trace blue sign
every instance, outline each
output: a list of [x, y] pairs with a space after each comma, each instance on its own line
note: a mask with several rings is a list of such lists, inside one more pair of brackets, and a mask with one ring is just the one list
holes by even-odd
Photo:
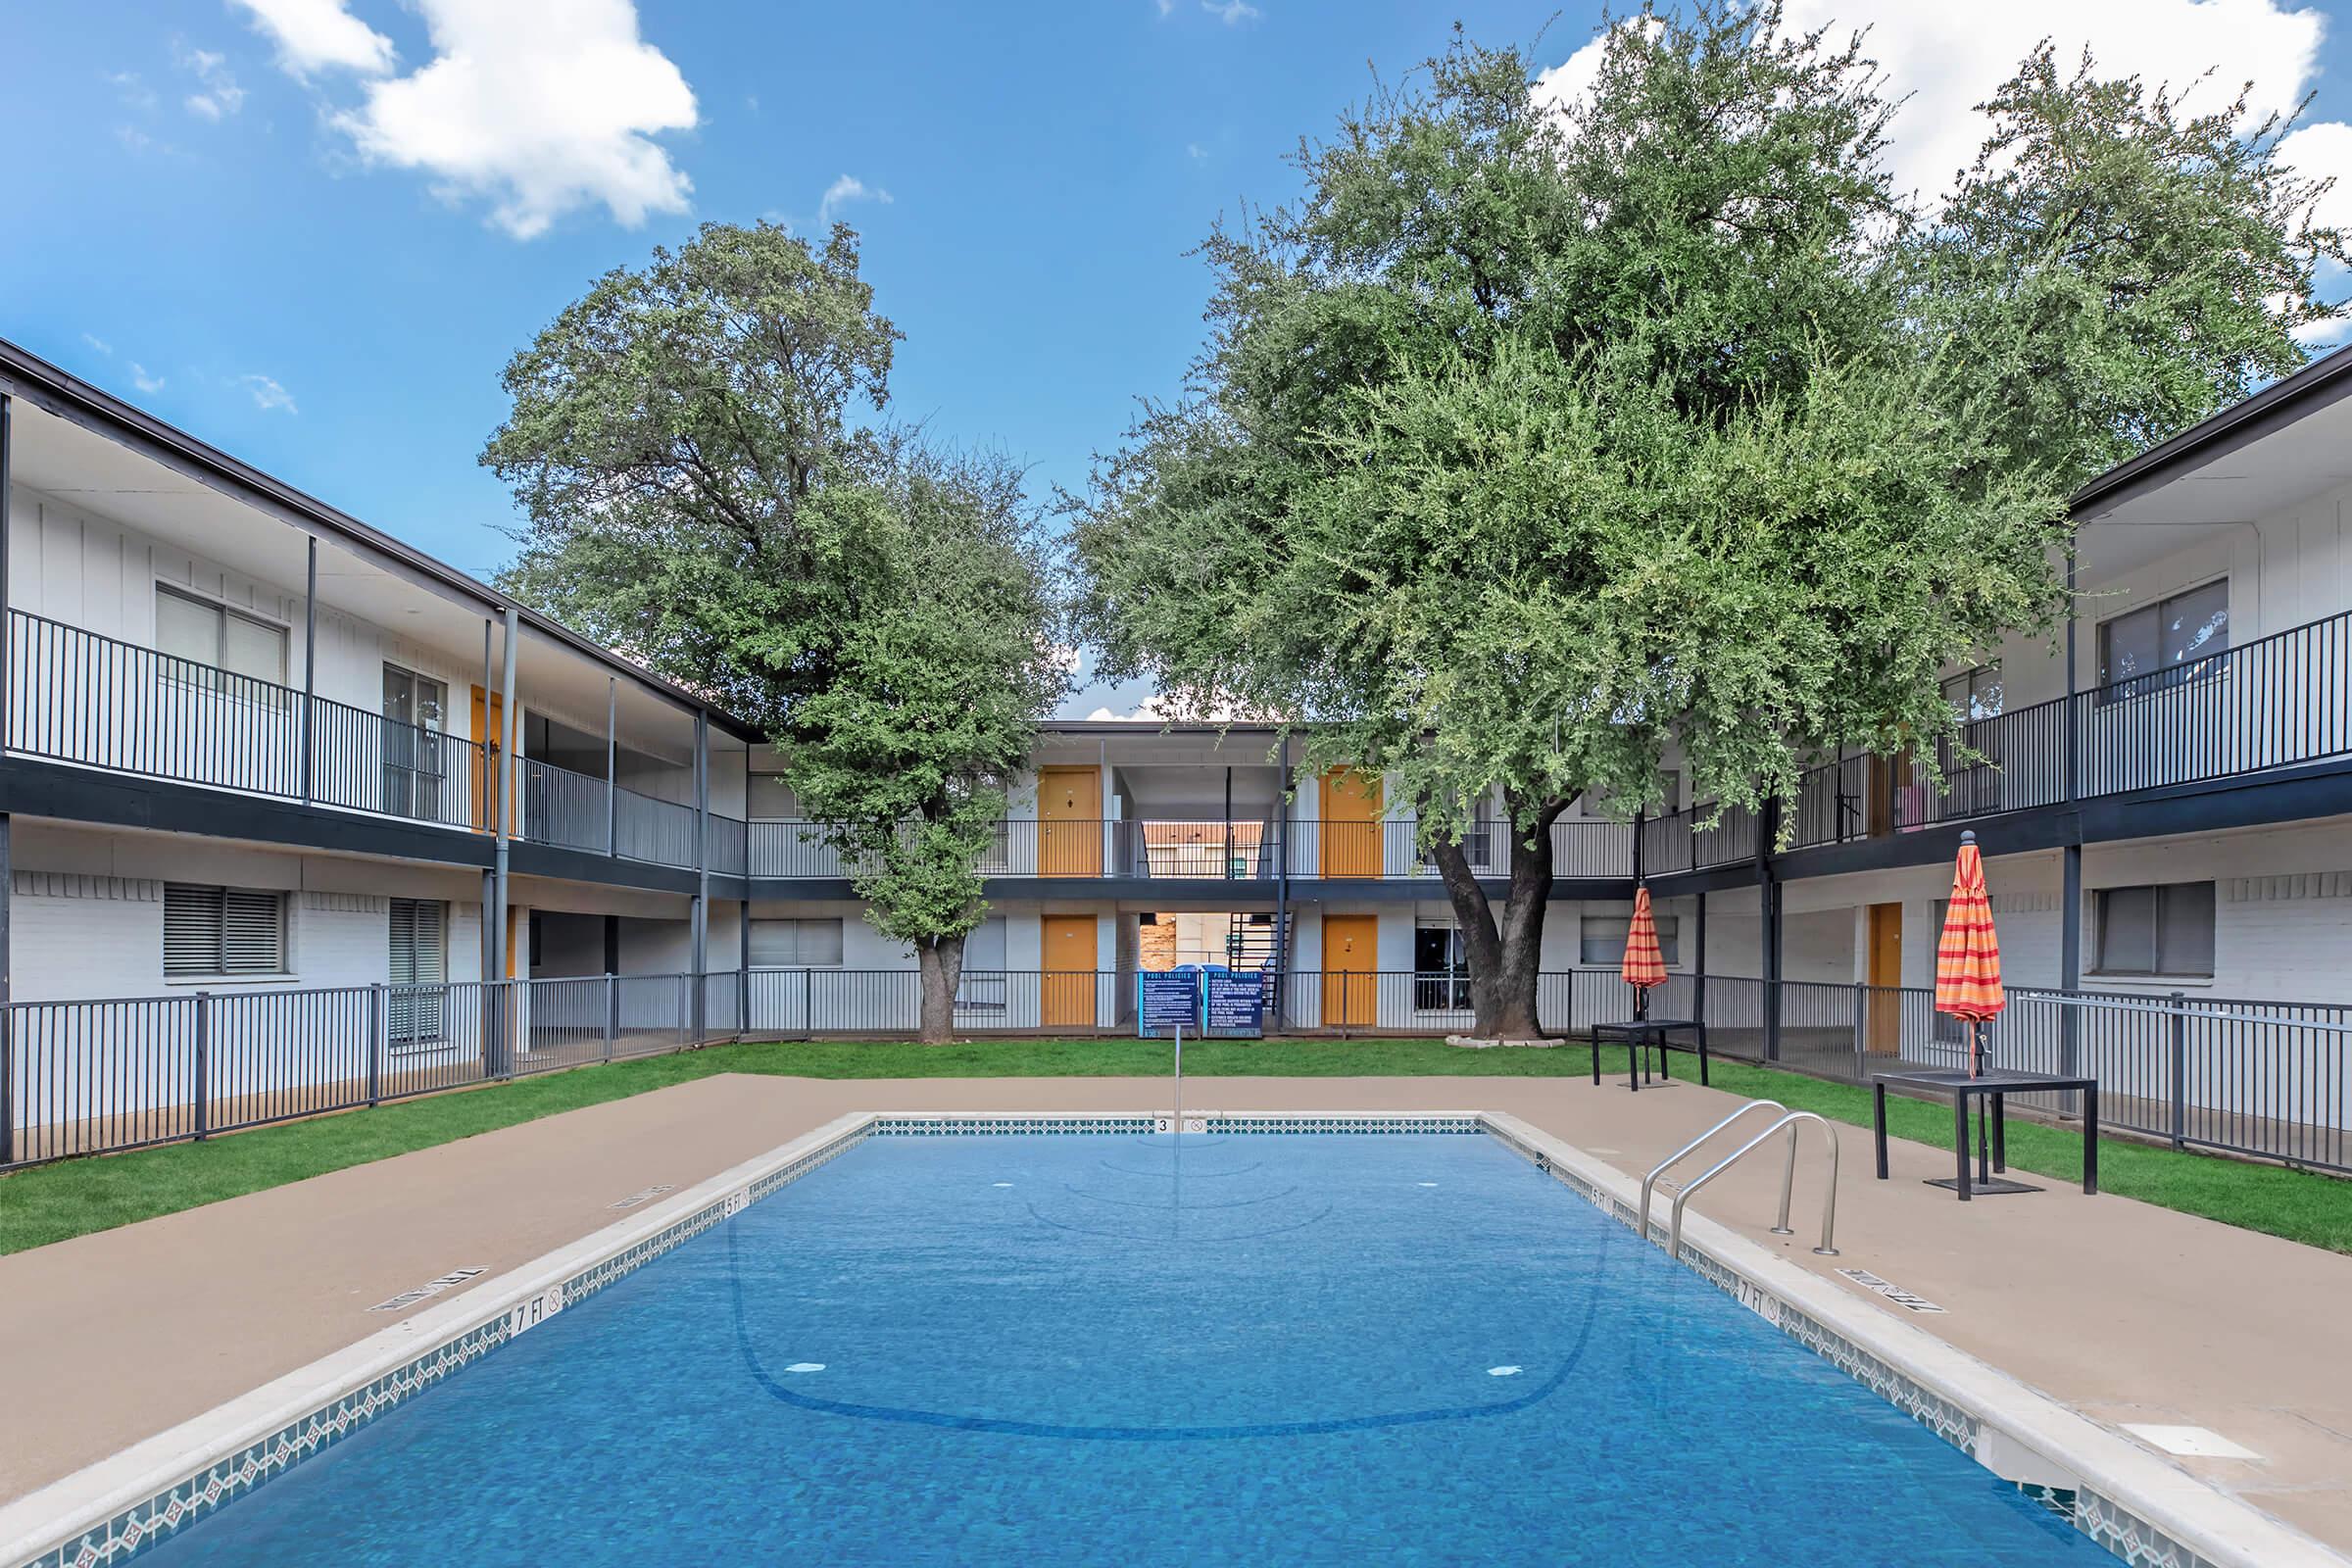
[[1210, 971], [1204, 978], [1203, 1017], [1205, 1032], [1215, 1036], [1262, 1037], [1267, 979], [1262, 973]]
[[1153, 1037], [1178, 1026], [1197, 1036], [1200, 1027], [1200, 984], [1198, 972], [1190, 968], [1173, 972], [1142, 971], [1137, 975], [1139, 1037]]

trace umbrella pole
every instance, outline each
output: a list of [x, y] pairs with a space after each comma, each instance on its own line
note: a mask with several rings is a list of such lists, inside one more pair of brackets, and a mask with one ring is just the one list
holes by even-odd
[[[1981, 1185], [1989, 1181], [1990, 1171], [1987, 1144], [1987, 1125], [1989, 1108], [1983, 1096], [1978, 1096], [1978, 1149], [1979, 1180]], [[1980, 1020], [1970, 1019], [1971, 1078], [1981, 1076]]]

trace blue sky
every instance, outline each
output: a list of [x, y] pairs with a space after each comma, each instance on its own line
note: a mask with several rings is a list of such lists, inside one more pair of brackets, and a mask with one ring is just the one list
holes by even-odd
[[[721, 3], [710, 0], [542, 0], [526, 20], [509, 0], [193, 0], [62, 6], [0, 0], [0, 93], [17, 133], [1, 178], [12, 240], [0, 249], [0, 333], [461, 567], [487, 575], [512, 554], [508, 496], [473, 459], [504, 411], [496, 375], [510, 354], [597, 274], [685, 237], [699, 220], [777, 218], [812, 233], [827, 204], [860, 229], [879, 306], [907, 333], [893, 375], [894, 412], [953, 440], [995, 443], [1032, 466], [1036, 490], [1083, 481], [1090, 454], [1114, 442], [1141, 395], [1170, 394], [1200, 340], [1207, 275], [1190, 251], [1218, 216], [1294, 191], [1285, 154], [1365, 92], [1373, 69], [1394, 76], [1444, 45], [1453, 12], [1398, 0], [1092, 0], [1064, 5]], [[1869, 24], [1896, 87], [1918, 95], [1898, 128], [1898, 151], [1929, 184], [1975, 143], [1966, 110], [2041, 30], [2094, 39], [2103, 57], [2178, 78], [2209, 60], [2285, 102], [2316, 89], [2309, 157], [2352, 169], [2352, 97], [2335, 78], [2348, 62], [2324, 14], [2271, 0], [2239, 0], [2228, 18], [2189, 0], [1980, 0], [1963, 19], [1923, 21], [1904, 0], [1795, 0], [1796, 15]], [[1480, 38], [1534, 43], [1544, 65], [1564, 63], [1592, 37], [1595, 6], [1497, 1], [1459, 8]], [[1087, 691], [1072, 710], [1129, 707], [1139, 694]]]

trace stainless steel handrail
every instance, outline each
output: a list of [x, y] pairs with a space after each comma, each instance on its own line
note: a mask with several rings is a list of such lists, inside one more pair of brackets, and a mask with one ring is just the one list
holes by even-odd
[[1679, 1257], [1684, 1209], [1690, 1198], [1714, 1178], [1786, 1128], [1788, 1138], [1778, 1224], [1773, 1229], [1773, 1234], [1791, 1234], [1788, 1225], [1799, 1126], [1808, 1122], [1821, 1126], [1830, 1153], [1829, 1179], [1825, 1190], [1821, 1244], [1811, 1250], [1824, 1257], [1840, 1255], [1834, 1245], [1835, 1210], [1840, 1152], [1835, 1129], [1818, 1114], [1801, 1110], [1787, 1113], [1762, 1132], [1678, 1191], [1670, 1215], [1668, 1248], [1670, 1254]]
[[1787, 1107], [1775, 1100], [1759, 1099], [1744, 1103], [1729, 1115], [1675, 1152], [1648, 1172], [1642, 1183], [1640, 1197], [1638, 1233], [1645, 1243], [1649, 1237], [1648, 1222], [1653, 1192], [1659, 1186], [1678, 1193], [1682, 1190], [1681, 1184], [1664, 1180], [1664, 1173], [1698, 1150], [1704, 1144], [1751, 1112], [1764, 1108], [1786, 1113]]

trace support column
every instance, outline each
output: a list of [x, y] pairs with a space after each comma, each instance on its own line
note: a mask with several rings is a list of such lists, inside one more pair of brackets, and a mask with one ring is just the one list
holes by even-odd
[[1693, 1021], [1703, 1025], [1705, 1014], [1706, 949], [1708, 893], [1702, 889], [1696, 896], [1691, 962], [1693, 1002]]
[[608, 675], [607, 767], [607, 852], [609, 858], [616, 855], [616, 677]]
[[695, 1041], [701, 1043], [707, 1036], [708, 921], [710, 881], [709, 858], [709, 815], [710, 786], [708, 710], [697, 710], [695, 728], [696, 847], [696, 889], [692, 913], [693, 1023]]
[[1774, 875], [1770, 848], [1777, 842], [1782, 802], [1776, 797], [1767, 801], [1759, 827], [1755, 867], [1760, 899], [1762, 964], [1764, 974], [1763, 1017], [1765, 1060], [1779, 1060], [1782, 1011], [1782, 927], [1783, 907], [1781, 885]]
[[[13, 866], [12, 820], [10, 814], [0, 810], [0, 1166], [15, 1160], [15, 1077], [13, 1069], [13, 1019], [8, 1009], [13, 998], [12, 931]], [[14, 628], [7, 612], [9, 588], [8, 560], [12, 543], [10, 498], [12, 481], [13, 400], [7, 392], [0, 390], [0, 742], [13, 731], [9, 651]]]
[[[492, 981], [504, 982], [510, 959], [507, 937], [511, 893], [510, 853], [513, 824], [513, 760], [516, 723], [515, 685], [517, 612], [511, 605], [505, 612], [500, 694], [501, 706], [496, 778], [498, 826], [494, 865], [495, 898]], [[494, 1073], [503, 1075], [509, 1069], [511, 1042], [507, 1037], [516, 1010], [510, 1004], [499, 1006]]]
[[305, 646], [303, 713], [300, 731], [302, 751], [300, 761], [301, 799], [306, 806], [312, 802], [315, 788], [316, 662], [318, 563], [318, 539], [315, 534], [307, 536], [305, 612]]
[[[2066, 575], [2066, 623], [2065, 640], [2066, 685], [2064, 755], [2064, 795], [2068, 807], [2069, 840], [2062, 851], [2061, 965], [2060, 990], [2071, 993], [2082, 989], [2082, 854], [2080, 813], [2080, 751], [2082, 719], [2078, 698], [2077, 647], [2076, 558], [2070, 542]], [[2060, 1010], [2060, 1071], [2074, 1073], [2079, 1057], [2079, 1008], [2063, 1005]]]
[[1279, 1033], [1285, 1021], [1288, 991], [1289, 922], [1288, 891], [1289, 871], [1289, 835], [1291, 775], [1289, 742], [1287, 732], [1278, 743], [1279, 772], [1275, 823], [1276, 924], [1273, 964], [1275, 980], [1275, 1032]]

